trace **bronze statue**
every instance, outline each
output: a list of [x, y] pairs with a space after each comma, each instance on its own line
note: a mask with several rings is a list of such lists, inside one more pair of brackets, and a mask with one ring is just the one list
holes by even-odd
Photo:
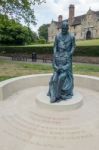
[[70, 99], [73, 95], [73, 89], [74, 85], [73, 81], [72, 64], [72, 57], [75, 47], [75, 40], [74, 36], [70, 33], [68, 31], [69, 27], [67, 22], [63, 22], [62, 24], [61, 31], [62, 32], [57, 35], [56, 34], [54, 45], [53, 63], [53, 66], [54, 72], [49, 83], [49, 90], [47, 95], [50, 96], [50, 101], [51, 103], [55, 102], [59, 102], [61, 100], [65, 100]]

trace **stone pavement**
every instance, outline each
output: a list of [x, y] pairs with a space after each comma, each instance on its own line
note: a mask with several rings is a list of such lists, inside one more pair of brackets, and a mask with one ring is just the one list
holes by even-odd
[[79, 108], [75, 110], [67, 111], [54, 111], [40, 108], [35, 101], [36, 97], [36, 95], [40, 92], [45, 91], [45, 93], [48, 89], [48, 87], [46, 86], [37, 86], [39, 87], [34, 87], [23, 90], [18, 92], [11, 96], [7, 99], [3, 101], [0, 101], [0, 150], [99, 150], [99, 93], [88, 89], [75, 87], [75, 90], [79, 92], [83, 95], [84, 99], [83, 98], [84, 103], [83, 103], [82, 107]]

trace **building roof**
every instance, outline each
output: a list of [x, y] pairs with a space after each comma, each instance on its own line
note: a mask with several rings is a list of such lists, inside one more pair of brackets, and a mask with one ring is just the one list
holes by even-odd
[[99, 11], [95, 11], [95, 13], [99, 18]]
[[72, 25], [77, 25], [81, 24], [81, 20], [85, 17], [85, 15], [81, 15], [81, 16], [74, 17], [74, 21], [73, 21]]
[[[56, 24], [56, 25], [58, 29], [61, 28], [62, 22], [54, 21], [52, 19], [52, 23]], [[62, 21], [67, 21], [68, 23], [68, 19], [64, 20]]]
[[[85, 14], [80, 16], [74, 17], [74, 21], [73, 21], [72, 25], [77, 25], [81, 24], [81, 20], [84, 19], [85, 15]], [[94, 11], [90, 10], [93, 12], [97, 15], [98, 18], [99, 16], [99, 11]]]
[[[73, 26], [81, 24], [81, 20], [85, 18], [84, 17], [87, 15], [85, 14], [83, 15], [82, 15], [74, 17], [74, 19], [72, 25]], [[61, 28], [61, 26], [62, 22], [55, 21], [51, 21], [54, 22], [57, 26], [57, 28]], [[90, 10], [95, 13], [98, 18], [99, 16], [99, 11], [94, 11]], [[68, 19], [64, 20], [62, 21], [68, 21]]]

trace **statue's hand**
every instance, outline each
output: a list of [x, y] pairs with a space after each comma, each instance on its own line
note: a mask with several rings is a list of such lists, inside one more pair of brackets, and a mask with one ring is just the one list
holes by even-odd
[[65, 71], [62, 69], [60, 69], [60, 73], [63, 73]]
[[58, 68], [58, 72], [61, 73], [65, 72], [64, 71], [62, 67], [60, 68]]
[[57, 67], [56, 67], [54, 67], [54, 71], [56, 71], [57, 73], [58, 69]]
[[69, 64], [66, 64], [66, 65], [62, 67], [62, 70], [63, 72], [68, 70], [69, 68]]

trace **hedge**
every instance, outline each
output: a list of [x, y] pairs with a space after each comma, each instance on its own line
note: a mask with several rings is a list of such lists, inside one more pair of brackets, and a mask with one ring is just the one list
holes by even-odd
[[[38, 54], [52, 54], [53, 52], [53, 46], [0, 46], [0, 55], [6, 55], [15, 54], [13, 53], [18, 54], [32, 54], [32, 52], [36, 52]], [[88, 56], [99, 57], [99, 46], [77, 46], [74, 53], [74, 56]]]
[[51, 46], [10, 46], [12, 47], [9, 46], [5, 47], [7, 46], [3, 46], [1, 47], [0, 48], [0, 53], [3, 54], [9, 54], [16, 53], [20, 54], [18, 53], [25, 54], [32, 54], [32, 52], [36, 52], [38, 54], [46, 54], [44, 53], [49, 54], [51, 54], [53, 50], [53, 47]]
[[99, 46], [77, 46], [75, 50], [74, 56], [84, 56], [95, 57], [99, 57]]

